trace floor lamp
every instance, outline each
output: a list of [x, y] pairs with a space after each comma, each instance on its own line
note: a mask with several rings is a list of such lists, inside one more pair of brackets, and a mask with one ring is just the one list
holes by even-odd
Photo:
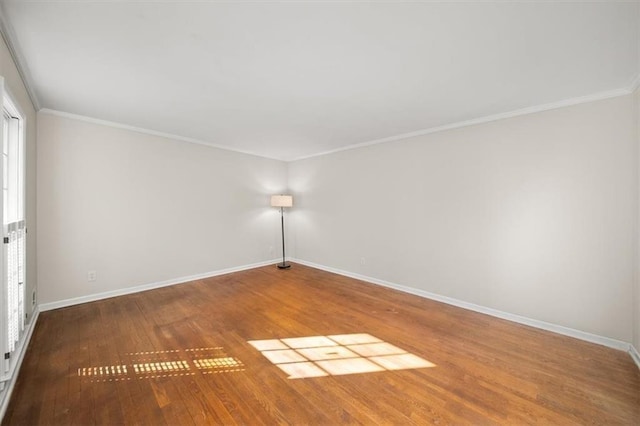
[[285, 269], [290, 268], [291, 265], [285, 261], [285, 247], [284, 224], [284, 207], [290, 208], [293, 204], [293, 197], [290, 195], [271, 195], [271, 207], [280, 207], [281, 217], [282, 241], [282, 263], [277, 264], [278, 269]]

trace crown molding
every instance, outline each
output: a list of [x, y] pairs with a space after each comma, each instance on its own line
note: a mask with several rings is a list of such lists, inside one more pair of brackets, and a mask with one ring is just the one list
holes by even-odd
[[640, 86], [640, 74], [637, 74], [626, 87], [622, 88], [559, 101], [510, 111], [425, 129], [350, 145], [339, 148], [305, 156], [290, 158], [281, 158], [259, 154], [250, 151], [235, 149], [228, 146], [213, 143], [197, 139], [153, 130], [66, 112], [45, 108], [39, 109], [39, 112], [110, 127], [117, 128], [160, 137], [192, 143], [243, 154], [285, 162], [292, 162], [336, 153], [389, 142], [394, 142], [445, 131], [536, 113], [617, 97], [624, 96], [634, 93]]
[[197, 139], [158, 131], [100, 119], [90, 117], [66, 112], [47, 108], [42, 108], [37, 113], [52, 115], [99, 125], [119, 129], [127, 130], [143, 134], [160, 137], [167, 139], [181, 141], [196, 144], [227, 151], [239, 153], [272, 160], [285, 161], [275, 157], [270, 157], [249, 151], [234, 149], [228, 146], [221, 145]]
[[26, 61], [20, 52], [20, 49], [13, 29], [6, 16], [4, 2], [0, 0], [0, 34], [5, 42], [16, 67], [35, 110], [40, 110], [40, 103], [35, 91], [33, 81], [26, 65]]
[[486, 123], [550, 110], [617, 97], [628, 95], [634, 92], [640, 83], [640, 75], [639, 73], [627, 87], [559, 101], [510, 111], [444, 125], [392, 136], [355, 144], [319, 153], [286, 160], [292, 162], [317, 157], [350, 150], [390, 142], [399, 141], [415, 137]]
[[640, 73], [632, 79], [627, 87], [559, 101], [491, 115], [469, 120], [438, 126], [417, 131], [350, 145], [336, 149], [305, 156], [290, 158], [282, 158], [267, 156], [250, 151], [235, 149], [228, 146], [213, 143], [197, 139], [153, 130], [66, 112], [45, 108], [39, 110], [40, 113], [58, 116], [120, 129], [128, 130], [140, 133], [197, 144], [238, 153], [285, 162], [292, 162], [370, 146], [390, 142], [394, 142], [445, 131], [531, 114], [612, 98], [629, 95], [635, 92], [640, 86]]

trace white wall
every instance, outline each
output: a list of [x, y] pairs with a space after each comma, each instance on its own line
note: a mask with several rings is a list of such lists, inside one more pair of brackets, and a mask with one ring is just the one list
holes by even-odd
[[[40, 279], [40, 303], [48, 303], [246, 265], [277, 258], [280, 232], [278, 211], [269, 207], [269, 196], [286, 188], [286, 163], [163, 138], [40, 112], [38, 122], [38, 271]], [[97, 281], [89, 283], [86, 275], [91, 270], [97, 271]]]
[[[268, 207], [268, 196], [290, 187], [297, 196], [287, 222], [290, 237], [289, 256], [447, 296], [483, 306], [640, 345], [638, 282], [635, 278], [638, 210], [638, 95], [610, 99], [294, 162], [289, 164], [42, 113], [38, 120], [38, 248], [41, 304], [53, 302], [255, 263], [278, 257], [280, 250], [278, 212]], [[97, 270], [97, 282], [87, 283], [87, 271]]]
[[633, 303], [638, 185], [638, 158], [632, 96], [625, 96], [418, 137], [399, 142], [382, 144], [294, 162], [289, 165], [289, 185], [296, 195], [296, 208], [292, 210], [292, 251], [303, 260], [447, 296], [491, 308], [631, 343], [633, 332]]
[[[25, 116], [26, 125], [25, 129], [26, 155], [26, 216], [28, 231], [27, 235], [26, 272], [26, 287], [25, 292], [27, 300], [31, 301], [32, 292], [37, 289], [37, 279], [36, 238], [37, 234], [36, 215], [36, 112], [4, 40], [0, 36], [0, 76], [4, 77], [4, 84]], [[35, 306], [31, 303], [26, 303], [25, 310], [30, 318]]]

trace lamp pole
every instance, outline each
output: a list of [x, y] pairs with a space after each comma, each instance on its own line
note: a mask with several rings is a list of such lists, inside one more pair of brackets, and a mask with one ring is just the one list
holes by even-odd
[[285, 259], [285, 247], [284, 226], [284, 207], [280, 206], [281, 214], [281, 220], [282, 242], [282, 264], [278, 264], [278, 268], [281, 269], [285, 269], [290, 268], [291, 264], [286, 264]]
[[282, 248], [282, 263], [278, 263], [277, 266], [280, 269], [287, 269], [292, 266], [286, 262], [285, 247], [284, 222], [284, 207], [293, 207], [293, 197], [290, 195], [271, 195], [271, 207], [280, 207], [281, 219], [281, 226]]

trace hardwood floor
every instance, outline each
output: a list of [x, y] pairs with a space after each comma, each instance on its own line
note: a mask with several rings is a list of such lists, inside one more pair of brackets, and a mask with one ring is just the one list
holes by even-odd
[[[271, 266], [42, 313], [30, 343], [3, 425], [70, 424], [88, 425], [135, 424], [162, 425], [217, 424], [429, 424], [640, 424], [640, 372], [627, 353], [550, 333], [295, 264], [289, 271]], [[322, 377], [288, 378], [307, 374], [326, 374]], [[302, 340], [293, 338], [326, 335], [330, 337]], [[370, 369], [380, 371], [349, 374], [341, 373]]]

